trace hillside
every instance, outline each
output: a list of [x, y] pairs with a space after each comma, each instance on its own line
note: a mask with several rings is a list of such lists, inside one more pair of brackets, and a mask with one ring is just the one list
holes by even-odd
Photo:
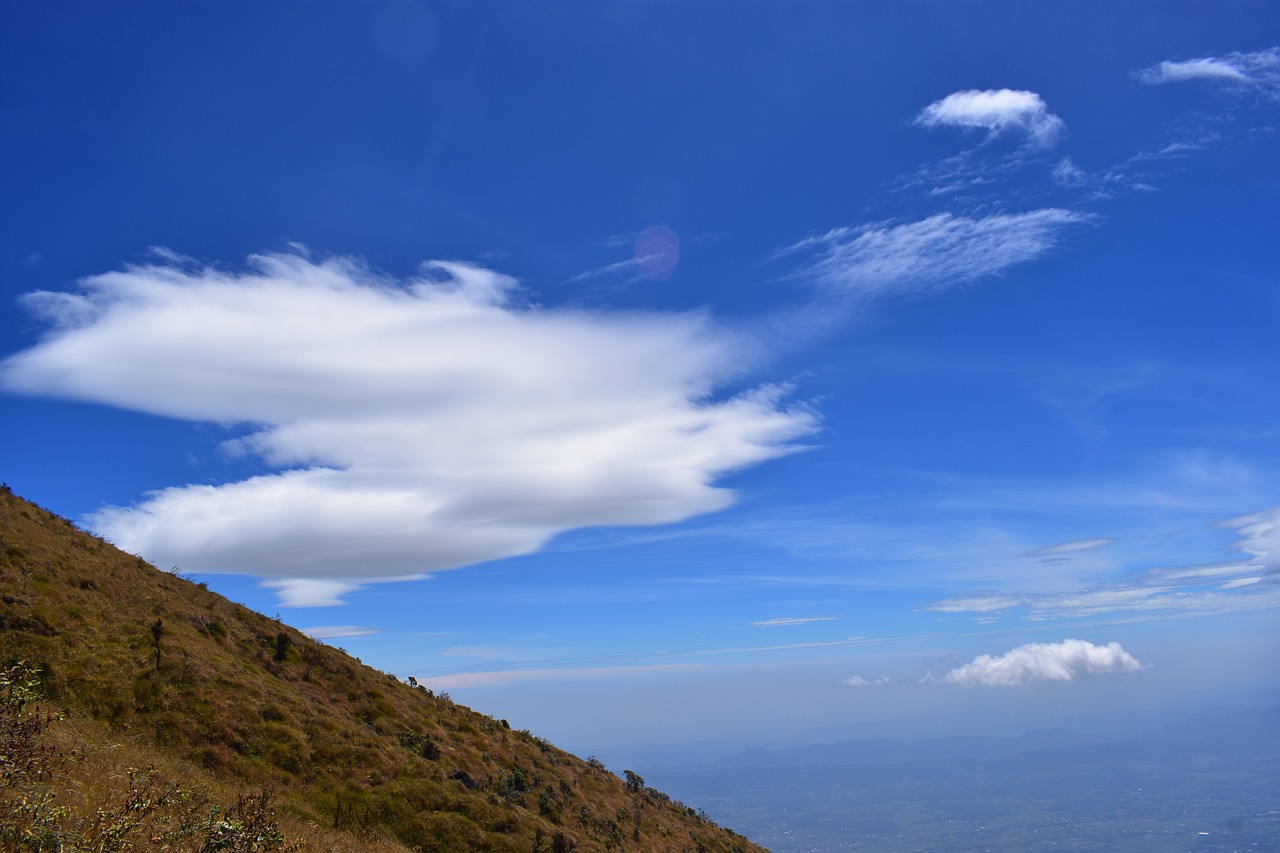
[[[343, 851], [760, 851], [758, 847], [651, 788], [631, 773], [625, 783], [597, 762], [581, 760], [538, 738], [371, 668], [340, 651], [114, 547], [11, 493], [0, 488], [0, 667], [25, 661], [37, 674], [42, 705], [59, 718], [40, 717], [48, 751], [57, 758], [43, 776], [31, 776], [67, 825], [92, 823], [99, 811], [127, 816], [147, 791], [183, 791], [164, 803], [221, 804], [221, 815], [238, 802], [245, 813], [267, 791], [282, 835], [307, 849]], [[215, 849], [208, 841], [168, 849]], [[218, 849], [278, 849], [259, 843]], [[16, 790], [0, 779], [0, 801]]]

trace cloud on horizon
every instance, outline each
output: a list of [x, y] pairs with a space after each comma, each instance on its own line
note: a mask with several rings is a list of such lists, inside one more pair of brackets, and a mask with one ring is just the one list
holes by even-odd
[[785, 403], [785, 389], [764, 385], [730, 397], [723, 392], [759, 354], [752, 342], [698, 313], [591, 312], [520, 305], [514, 280], [488, 270], [454, 262], [430, 262], [407, 282], [388, 278], [349, 258], [310, 259], [299, 254], [256, 255], [243, 273], [201, 268], [169, 253], [154, 264], [88, 277], [74, 293], [38, 292], [25, 297], [25, 305], [53, 326], [39, 344], [0, 363], [0, 382], [6, 390], [106, 404], [165, 417], [251, 427], [251, 433], [228, 443], [228, 450], [262, 460], [280, 471], [222, 485], [179, 485], [153, 492], [136, 506], [104, 508], [87, 519], [93, 529], [128, 550], [188, 571], [247, 574], [269, 579], [290, 606], [334, 604], [361, 582], [411, 577], [536, 551], [558, 532], [586, 526], [666, 524], [730, 506], [735, 494], [714, 481], [732, 471], [787, 454], [818, 425], [812, 411]]
[[1059, 643], [1031, 643], [1016, 648], [1001, 656], [980, 655], [971, 662], [952, 669], [940, 680], [945, 683], [967, 686], [1016, 686], [1030, 682], [1051, 681], [1070, 681], [1092, 675], [1138, 671], [1144, 666], [1115, 641], [1103, 646], [1076, 639], [1069, 639]]
[[891, 679], [886, 675], [882, 675], [874, 679], [868, 679], [858, 675], [854, 675], [844, 679], [840, 682], [847, 686], [855, 687], [874, 686], [881, 686], [890, 683]]

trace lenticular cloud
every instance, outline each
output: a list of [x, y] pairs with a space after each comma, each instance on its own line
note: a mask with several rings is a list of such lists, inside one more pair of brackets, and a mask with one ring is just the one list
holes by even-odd
[[1142, 668], [1142, 664], [1115, 642], [1102, 646], [1070, 638], [1060, 643], [1034, 643], [1021, 646], [1001, 656], [980, 655], [971, 662], [951, 670], [942, 680], [947, 683], [971, 686], [1013, 686], [1036, 681], [1070, 681], [1090, 675], [1135, 671]]
[[197, 269], [167, 254], [163, 263], [90, 277], [76, 293], [32, 293], [26, 304], [54, 327], [40, 344], [0, 364], [0, 382], [10, 390], [96, 402], [168, 417], [253, 426], [249, 435], [228, 444], [229, 451], [262, 459], [278, 471], [223, 485], [177, 485], [151, 494], [136, 506], [104, 508], [89, 519], [91, 526], [127, 550], [192, 571], [247, 573], [272, 580], [295, 605], [332, 603], [361, 580], [402, 578], [535, 551], [558, 532], [585, 526], [661, 524], [724, 508], [734, 497], [714, 480], [730, 471], [787, 453], [817, 425], [810, 411], [784, 403], [784, 390], [766, 385], [731, 397], [720, 391], [752, 356], [749, 345], [701, 315], [586, 312], [520, 306], [513, 279], [458, 262], [428, 264], [410, 281], [392, 281], [349, 259], [310, 260], [297, 254], [255, 256], [247, 272]]

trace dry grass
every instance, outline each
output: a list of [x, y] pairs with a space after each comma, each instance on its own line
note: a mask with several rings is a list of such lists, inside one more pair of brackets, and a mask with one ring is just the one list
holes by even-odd
[[248, 791], [275, 790], [279, 826], [310, 849], [341, 851], [591, 851], [751, 851], [761, 849], [651, 789], [629, 789], [620, 779], [541, 740], [359, 663], [342, 652], [109, 545], [4, 490], [0, 505], [0, 665], [23, 659], [40, 668], [45, 695], [66, 717], [60, 739], [78, 755], [78, 775], [61, 792], [79, 813], [108, 798], [127, 767], [156, 767], [156, 774], [225, 805]]

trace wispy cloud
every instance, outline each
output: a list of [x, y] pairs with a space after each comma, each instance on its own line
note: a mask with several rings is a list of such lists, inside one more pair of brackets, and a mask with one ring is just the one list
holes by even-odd
[[896, 294], [916, 294], [932, 292], [1001, 273], [1016, 265], [1032, 261], [1055, 250], [1070, 229], [1093, 221], [1095, 217], [1063, 209], [1049, 208], [1014, 214], [995, 214], [975, 219], [943, 213], [918, 221], [895, 225], [871, 225], [841, 228], [801, 241], [777, 254], [812, 252], [812, 257], [798, 273], [843, 296], [864, 298]]
[[566, 280], [565, 283], [576, 283], [598, 277], [611, 275], [615, 273], [635, 271], [640, 268], [642, 261], [638, 258], [631, 258], [591, 269], [575, 275]]
[[[994, 593], [947, 598], [928, 605], [922, 609], [930, 612], [987, 614], [1017, 612], [1024, 620], [1079, 619], [1111, 613], [1209, 615], [1272, 608], [1280, 605], [1280, 585], [1267, 582], [1280, 579], [1280, 507], [1223, 522], [1243, 536], [1235, 544], [1249, 559], [1229, 562], [1171, 568], [1153, 568], [1130, 573], [1127, 578], [1094, 588], [1034, 595]], [[1024, 557], [1045, 553], [1073, 553], [1092, 550], [1115, 540], [1078, 540], [1029, 552]]]
[[1091, 175], [1081, 168], [1068, 156], [1061, 159], [1051, 172], [1052, 179], [1060, 185], [1068, 187], [1081, 187], [1087, 185], [1091, 180]]
[[1028, 91], [1000, 89], [996, 90], [972, 90], [956, 92], [925, 107], [916, 117], [916, 123], [926, 128], [945, 127], [986, 130], [989, 138], [1012, 133], [1024, 137], [1030, 147], [1052, 147], [1065, 131], [1065, 124], [1059, 117], [1048, 111], [1048, 107], [1038, 94]]
[[88, 518], [91, 527], [132, 552], [191, 571], [244, 573], [272, 579], [289, 605], [330, 604], [363, 580], [402, 578], [535, 551], [558, 532], [584, 526], [662, 524], [725, 508], [735, 494], [714, 484], [719, 476], [790, 452], [817, 424], [812, 411], [786, 404], [784, 390], [766, 385], [731, 396], [722, 392], [758, 354], [750, 342], [698, 314], [595, 312], [522, 307], [515, 281], [488, 270], [453, 262], [428, 264], [409, 281], [391, 280], [346, 257], [315, 261], [297, 254], [256, 256], [247, 272], [198, 269], [181, 259], [87, 278], [76, 293], [33, 293], [25, 303], [54, 326], [41, 343], [0, 363], [0, 380], [7, 390], [92, 401], [174, 418], [247, 425], [254, 431], [229, 446], [284, 470], [222, 485], [175, 486], [152, 493], [136, 507], [107, 507]]
[[[1231, 559], [1228, 536], [1212, 522], [1274, 495], [1274, 474], [1227, 457], [1200, 453], [1154, 454], [1148, 467], [1118, 471], [1106, 476], [1013, 478], [960, 476], [920, 470], [896, 472], [911, 478], [912, 492], [889, 505], [876, 493], [851, 489], [840, 500], [772, 509], [767, 516], [745, 509], [735, 514], [732, 525], [713, 518], [672, 528], [580, 536], [577, 544], [636, 544], [704, 537], [777, 557], [751, 572], [667, 578], [664, 583], [747, 589], [926, 589], [939, 600], [926, 609], [935, 612], [999, 613], [1020, 618], [1030, 613], [1033, 598], [1093, 591], [1108, 585], [1178, 589], [1185, 585], [1150, 573], [1201, 569], [1177, 563], [1194, 553], [1210, 566], [1236, 565], [1240, 569], [1190, 587], [1260, 574], [1252, 560]], [[1095, 541], [1103, 537], [1067, 538], [1088, 531], [1108, 533], [1109, 545], [1029, 557], [1042, 548]], [[1237, 606], [1254, 610], [1259, 604], [1240, 599]]]
[[[1239, 135], [1231, 129], [1249, 112], [1236, 109], [1242, 104], [1234, 97], [1226, 108], [1218, 112], [1200, 112], [1178, 117], [1169, 127], [1170, 137], [1162, 142], [1148, 146], [1120, 162], [1100, 169], [1086, 170], [1069, 157], [1062, 158], [1050, 173], [1059, 186], [1082, 190], [1091, 201], [1128, 193], [1153, 190], [1159, 181], [1161, 164], [1186, 158]], [[1261, 95], [1268, 110], [1280, 99], [1280, 47], [1254, 52], [1241, 52], [1176, 61], [1163, 61], [1133, 73], [1139, 82], [1149, 85], [1182, 84], [1195, 82], [1234, 96]]]
[[678, 266], [680, 255], [680, 239], [673, 230], [664, 226], [652, 226], [632, 235], [612, 235], [599, 245], [611, 248], [621, 247], [629, 242], [633, 250], [633, 257], [591, 269], [573, 276], [565, 281], [566, 284], [577, 283], [594, 278], [608, 276], [621, 272], [635, 272], [634, 276], [627, 280], [627, 284], [645, 280], [661, 280], [670, 275]]
[[440, 654], [447, 657], [458, 657], [508, 661], [519, 660], [524, 657], [519, 650], [507, 647], [494, 645], [468, 645], [464, 646], [452, 646], [442, 650]]
[[1009, 609], [1023, 605], [1028, 601], [1027, 596], [995, 595], [969, 596], [946, 599], [932, 603], [923, 609], [927, 611], [954, 613], [989, 613]]
[[968, 686], [1014, 686], [1037, 681], [1071, 681], [1086, 676], [1136, 671], [1142, 669], [1142, 664], [1115, 642], [1103, 646], [1080, 640], [1069, 639], [1059, 643], [1031, 643], [1016, 648], [1000, 656], [980, 655], [971, 662], [951, 670], [941, 680], [946, 683]]
[[313, 639], [322, 640], [337, 639], [355, 637], [381, 633], [380, 629], [369, 628], [349, 625], [341, 626], [318, 626], [310, 628], [302, 629], [305, 634]]
[[835, 621], [837, 617], [827, 616], [818, 616], [814, 617], [782, 617], [748, 623], [752, 626], [759, 627], [770, 627], [791, 626], [817, 622]]
[[1247, 577], [1229, 581], [1222, 585], [1220, 589], [1227, 590], [1236, 589], [1246, 587], [1260, 582], [1265, 579], [1261, 577]]
[[1248, 79], [1242, 71], [1227, 61], [1220, 59], [1207, 58], [1185, 61], [1163, 61], [1138, 73], [1139, 78], [1145, 83], [1158, 84], [1198, 79], [1243, 81]]
[[572, 668], [533, 668], [434, 676], [429, 675], [419, 676], [419, 681], [434, 688], [447, 690], [467, 688], [504, 686], [518, 683], [596, 680], [643, 677], [661, 674], [676, 674], [705, 671], [706, 666], [701, 664], [656, 664], [651, 665]]
[[[965, 199], [979, 209], [992, 203], [1004, 205], [1015, 190], [1006, 182], [1031, 165], [1046, 165], [1045, 156], [1066, 134], [1066, 125], [1060, 117], [1050, 112], [1044, 100], [1036, 92], [1007, 89], [957, 91], [926, 106], [915, 116], [913, 124], [926, 129], [949, 128], [983, 132], [979, 142], [943, 159], [926, 164], [895, 181], [901, 189], [920, 191], [931, 197], [949, 197], [955, 200]], [[1069, 178], [1071, 173], [1065, 172], [1060, 177]]]
[[1114, 540], [1106, 538], [1094, 538], [1075, 540], [1056, 544], [1035, 549], [1024, 553], [1024, 557], [1049, 557], [1068, 554], [1097, 549], [1111, 544]]
[[1274, 47], [1265, 50], [1245, 53], [1235, 52], [1224, 55], [1177, 61], [1163, 61], [1140, 71], [1135, 74], [1141, 82], [1154, 85], [1198, 81], [1244, 89], [1260, 90], [1273, 97], [1280, 97], [1280, 48]]
[[1223, 522], [1223, 526], [1236, 530], [1243, 537], [1235, 543], [1240, 550], [1250, 556], [1252, 560], [1266, 575], [1280, 580], [1280, 507], [1273, 507], [1257, 513], [1236, 518]]
[[1259, 575], [1237, 576], [1217, 579], [1213, 590], [1171, 585], [1118, 585], [1114, 587], [1048, 595], [952, 598], [933, 603], [921, 609], [932, 612], [989, 614], [997, 612], [1007, 614], [1016, 610], [1024, 621], [1036, 622], [1093, 617], [1111, 614], [1126, 614], [1132, 616], [1207, 616], [1270, 609], [1280, 606], [1280, 590], [1274, 585], [1262, 585], [1267, 578]]
[[1231, 563], [1186, 567], [1153, 569], [1145, 574], [1153, 581], [1169, 584], [1186, 581], [1216, 580], [1225, 577], [1235, 577], [1257, 570], [1258, 566], [1249, 563], [1233, 562]]

